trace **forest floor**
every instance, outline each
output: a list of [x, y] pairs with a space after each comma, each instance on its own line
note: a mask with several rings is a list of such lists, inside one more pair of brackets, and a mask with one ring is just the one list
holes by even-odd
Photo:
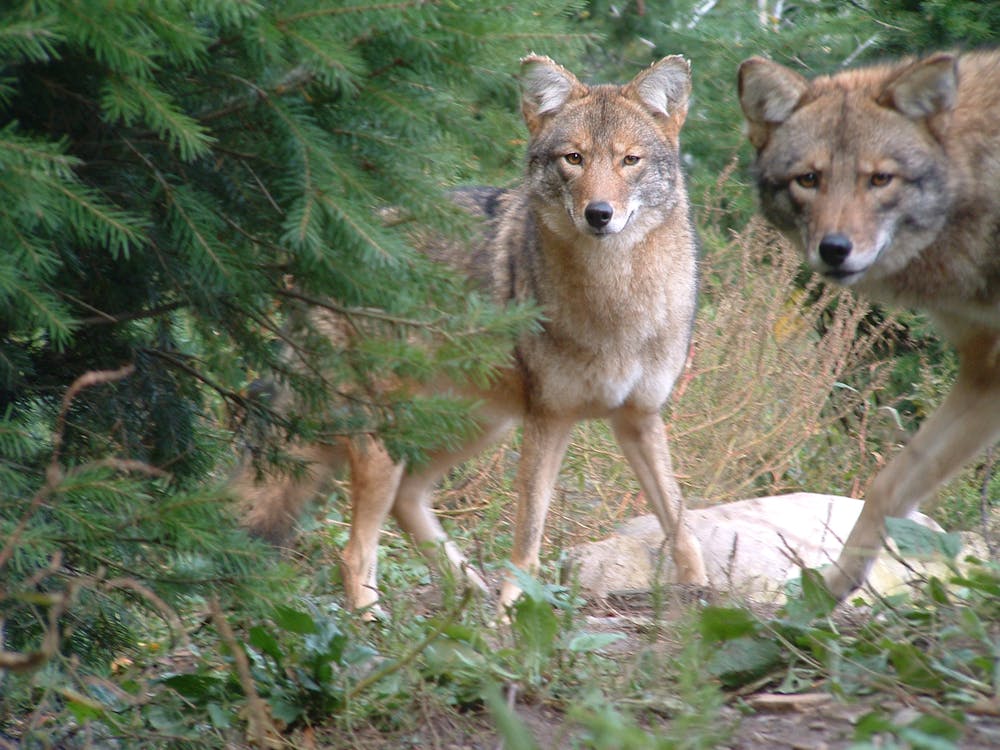
[[[683, 747], [728, 750], [834, 750], [852, 748], [956, 747], [965, 750], [993, 750], [1000, 747], [1000, 701], [972, 707], [966, 712], [961, 740], [933, 745], [899, 743], [895, 738], [875, 736], [862, 743], [854, 738], [859, 719], [874, 712], [892, 716], [895, 724], [904, 725], [920, 714], [935, 710], [936, 704], [906, 689], [840, 698], [825, 690], [820, 679], [813, 690], [788, 694], [778, 692], [777, 679], [767, 679], [728, 694], [720, 711], [714, 706], [716, 733], [728, 738], [706, 744], [704, 737], [692, 736], [678, 743], [644, 744], [642, 739], [624, 740], [621, 732], [603, 745], [594, 742], [592, 733], [587, 745], [579, 744], [580, 726], [555, 703], [526, 697], [508, 688], [507, 701], [541, 750], [554, 750], [584, 746], [621, 750]], [[428, 701], [421, 704], [420, 728], [396, 733], [369, 726], [345, 733], [343, 728], [318, 729], [297, 736], [295, 741], [305, 748], [356, 748], [360, 750], [395, 750], [404, 748], [444, 750], [524, 750], [500, 737], [493, 717], [483, 708], [457, 712]], [[675, 600], [664, 610], [661, 603], [655, 606], [648, 595], [631, 595], [586, 604], [580, 613], [587, 631], [624, 635], [608, 649], [608, 656], [625, 670], [637, 668], [643, 652], [653, 648], [675, 653], [683, 646], [668, 623], [685, 615], [690, 602]], [[643, 725], [647, 738], [657, 738], [669, 729], [671, 711], [645, 711]], [[848, 633], [869, 616], [869, 612], [845, 605], [834, 614], [839, 632]], [[764, 620], [773, 614], [774, 607], [763, 607], [756, 614]]]

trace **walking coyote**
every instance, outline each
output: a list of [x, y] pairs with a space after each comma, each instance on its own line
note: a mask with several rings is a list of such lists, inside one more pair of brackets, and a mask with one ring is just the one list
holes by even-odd
[[960, 355], [959, 377], [948, 397], [905, 447], [873, 481], [862, 512], [837, 562], [825, 576], [832, 593], [841, 599], [864, 582], [884, 535], [886, 517], [906, 515], [973, 457], [1000, 438], [1000, 53], [980, 52], [961, 55], [942, 54], [808, 80], [792, 70], [758, 57], [744, 61], [739, 69], [739, 96], [756, 152], [757, 183], [763, 214], [800, 248], [810, 266], [826, 278], [887, 303], [924, 308]]
[[[353, 515], [350, 538], [343, 555], [347, 596], [352, 607], [372, 607], [377, 600], [376, 551], [379, 531], [389, 513], [420, 546], [441, 545], [450, 562], [479, 587], [484, 584], [446, 535], [430, 508], [431, 490], [451, 467], [495, 442], [519, 421], [523, 426], [512, 564], [527, 571], [537, 568], [544, 523], [559, 468], [575, 422], [606, 417], [669, 539], [679, 582], [703, 583], [707, 579], [698, 543], [685, 523], [682, 496], [674, 477], [661, 411], [686, 360], [696, 299], [696, 240], [677, 148], [690, 90], [689, 64], [678, 55], [664, 58], [624, 85], [584, 85], [572, 73], [546, 57], [531, 55], [522, 60], [522, 113], [530, 136], [524, 182], [514, 189], [472, 188], [456, 192], [455, 203], [482, 216], [482, 236], [474, 248], [432, 248], [500, 302], [533, 301], [543, 312], [542, 329], [517, 340], [510, 363], [486, 390], [472, 391], [469, 384], [455, 384], [455, 389], [480, 399], [477, 437], [456, 450], [434, 454], [426, 465], [414, 469], [393, 464], [377, 442], [301, 447], [301, 453], [317, 463], [310, 482], [278, 481], [257, 485], [245, 477], [242, 488], [252, 501], [246, 524], [264, 534], [286, 524], [315, 489], [324, 470], [342, 457], [351, 465]], [[510, 577], [501, 584], [500, 603], [508, 606], [520, 592]]]

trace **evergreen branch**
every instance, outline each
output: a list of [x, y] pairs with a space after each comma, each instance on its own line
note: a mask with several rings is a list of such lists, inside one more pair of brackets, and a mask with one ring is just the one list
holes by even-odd
[[150, 309], [114, 315], [101, 311], [86, 302], [66, 293], [60, 292], [61, 296], [81, 306], [93, 311], [97, 314], [88, 318], [77, 319], [76, 324], [83, 326], [106, 325], [114, 325], [126, 322], [157, 317], [189, 306], [189, 303], [178, 301], [164, 304]]
[[54, 142], [21, 135], [17, 130], [19, 126], [18, 121], [9, 123], [0, 130], [0, 151], [18, 155], [21, 167], [29, 165], [34, 169], [43, 164], [43, 171], [49, 171], [44, 167], [52, 167], [60, 177], [71, 178], [73, 169], [83, 164], [82, 160], [64, 152], [65, 144], [61, 142]]
[[[439, 316], [438, 320], [426, 321], [393, 315], [377, 308], [367, 308], [347, 307], [330, 300], [321, 300], [294, 290], [286, 289], [276, 290], [277, 295], [301, 301], [348, 318], [356, 316], [409, 327], [430, 330], [439, 329], [441, 320], [445, 320], [446, 316]], [[441, 334], [450, 339], [450, 334], [442, 329]]]
[[[285, 34], [314, 55], [316, 59], [322, 62], [325, 67], [332, 71], [338, 71], [345, 77], [341, 83], [349, 82], [348, 76], [351, 72], [346, 65], [342, 62], [331, 52], [329, 48], [303, 34], [293, 32], [286, 29]], [[332, 78], [325, 82], [332, 83], [337, 80]]]
[[157, 358], [193, 377], [216, 392], [226, 400], [242, 406], [246, 406], [246, 397], [237, 392], [223, 386], [177, 357], [160, 350], [149, 348], [143, 348], [138, 351]]
[[[346, 225], [350, 227], [369, 247], [377, 251], [386, 261], [391, 262], [395, 260], [395, 256], [360, 223], [351, 212], [347, 211], [340, 203], [336, 201], [325, 191], [320, 191], [317, 197], [318, 201], [324, 205]], [[344, 172], [334, 165], [334, 170], [340, 175], [345, 177]]]
[[82, 389], [119, 380], [132, 374], [135, 368], [131, 364], [114, 371], [89, 371], [76, 378], [64, 395], [52, 437], [52, 454], [46, 471], [44, 485], [37, 491], [0, 552], [0, 570], [3, 569], [12, 556], [30, 520], [45, 500], [57, 492], [59, 485], [65, 476], [60, 462], [62, 443], [65, 433], [67, 416], [71, 403]]
[[[58, 651], [60, 640], [58, 621], [73, 601], [78, 583], [71, 580], [65, 591], [60, 594], [48, 594], [49, 605], [47, 615], [47, 621], [41, 646], [35, 651], [27, 653], [5, 651], [0, 638], [0, 670], [8, 670], [14, 673], [33, 671], [37, 670], [50, 660]], [[61, 556], [57, 551], [47, 567], [40, 570], [38, 574], [55, 572], [61, 564]], [[0, 553], [0, 569], [6, 562]], [[6, 597], [6, 592], [0, 590], [0, 601]], [[35, 577], [40, 579], [40, 575]]]
[[28, 284], [17, 284], [10, 294], [3, 295], [10, 297], [16, 296], [27, 300], [36, 317], [44, 323], [47, 332], [57, 346], [62, 346], [70, 339], [73, 329], [73, 324], [67, 321], [65, 316], [52, 309], [55, 305], [55, 299], [41, 292], [41, 290], [33, 291]]
[[196, 120], [203, 123], [226, 117], [244, 110], [273, 95], [281, 96], [301, 89], [313, 81], [314, 77], [313, 72], [303, 65], [299, 65], [292, 69], [270, 89], [261, 86], [241, 77], [233, 75], [231, 79], [251, 89], [252, 95], [237, 95], [220, 107], [207, 111], [196, 116]]
[[74, 467], [64, 473], [64, 477], [68, 479], [85, 473], [96, 468], [109, 468], [117, 472], [126, 473], [142, 473], [154, 478], [171, 478], [171, 473], [145, 462], [131, 459], [123, 459], [111, 457], [101, 459], [97, 459], [86, 464]]
[[199, 122], [175, 107], [167, 93], [148, 84], [139, 85], [130, 77], [125, 76], [108, 81], [102, 103], [103, 108], [111, 117], [122, 118], [127, 125], [141, 113], [147, 123], [159, 137], [168, 141], [170, 145], [178, 149], [182, 161], [189, 162], [207, 154], [215, 139], [206, 132]]
[[[103, 14], [92, 14], [83, 12], [75, 3], [65, 3], [61, 5], [62, 12], [73, 16], [73, 20], [65, 24], [69, 40], [79, 42], [90, 48], [96, 58], [118, 71], [148, 76], [158, 67], [151, 54], [148, 44], [136, 43], [142, 38], [134, 27], [127, 30], [109, 27]], [[115, 14], [116, 19], [124, 19], [134, 23], [134, 18], [120, 14]]]
[[[88, 196], [86, 190], [72, 190], [69, 186], [59, 182], [52, 182], [51, 186], [65, 197], [69, 202], [99, 221], [108, 230], [113, 230], [112, 234], [106, 234], [103, 239], [110, 245], [117, 245], [128, 254], [129, 244], [140, 245], [143, 239], [142, 235], [134, 228], [125, 223], [126, 214], [122, 212], [116, 216], [116, 211], [112, 206], [102, 207], [97, 199]], [[112, 249], [113, 255], [116, 250]]]
[[[160, 597], [154, 592], [134, 578], [128, 577], [121, 577], [105, 580], [102, 585], [105, 588], [132, 591], [153, 605], [170, 627], [171, 633], [179, 636], [183, 646], [190, 646], [190, 639], [177, 613]], [[176, 640], [172, 640], [171, 647], [176, 646]]]
[[440, 2], [430, 2], [426, 0], [410, 0], [403, 2], [373, 4], [345, 7], [329, 7], [303, 12], [275, 19], [275, 26], [281, 27], [287, 24], [327, 16], [335, 16], [356, 13], [368, 14], [380, 11], [391, 10], [403, 10], [422, 7], [429, 5], [433, 6], [440, 5]]
[[62, 477], [62, 470], [59, 464], [61, 457], [61, 450], [66, 428], [66, 420], [71, 403], [82, 390], [94, 386], [117, 381], [129, 376], [135, 372], [135, 365], [130, 364], [113, 371], [88, 371], [76, 378], [64, 394], [60, 411], [58, 415], [53, 436], [52, 456], [46, 478], [53, 481], [53, 489]]
[[45, 62], [58, 56], [55, 45], [64, 40], [58, 29], [58, 20], [51, 16], [43, 16], [28, 20], [12, 21], [6, 18], [0, 26], [0, 52], [5, 59], [7, 66], [13, 63], [15, 54], [35, 63]]
[[302, 178], [304, 184], [302, 192], [303, 199], [305, 203], [301, 209], [302, 215], [297, 223], [298, 227], [299, 245], [303, 244], [307, 233], [306, 229], [311, 217], [311, 198], [314, 192], [312, 173], [312, 166], [310, 158], [310, 149], [304, 145], [306, 141], [304, 134], [292, 117], [267, 96], [265, 100], [297, 137], [303, 160]]

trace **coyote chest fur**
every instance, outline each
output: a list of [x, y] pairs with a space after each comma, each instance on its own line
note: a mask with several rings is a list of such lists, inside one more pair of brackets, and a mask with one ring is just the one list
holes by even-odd
[[943, 54], [807, 80], [794, 71], [758, 57], [746, 61], [739, 68], [739, 91], [750, 139], [757, 152], [757, 183], [763, 214], [800, 248], [807, 263], [824, 277], [882, 301], [925, 308], [960, 354], [960, 373], [951, 394], [906, 447], [873, 481], [863, 512], [827, 579], [834, 594], [842, 597], [864, 580], [882, 536], [885, 516], [906, 515], [973, 456], [1000, 438], [1000, 52], [979, 52], [960, 56]]
[[[626, 406], [646, 411], [659, 409], [666, 400], [687, 355], [686, 343], [694, 313], [696, 286], [694, 236], [688, 218], [688, 203], [676, 180], [655, 178], [661, 189], [651, 203], [629, 205], [630, 179], [649, 179], [637, 167], [635, 176], [610, 173], [594, 193], [640, 215], [654, 212], [668, 221], [651, 231], [644, 228], [640, 218], [613, 236], [592, 227], [560, 226], [556, 235], [541, 215], [552, 201], [561, 206], [578, 198], [563, 194], [576, 188], [571, 182], [557, 181], [555, 193], [545, 172], [565, 169], [551, 158], [538, 168], [538, 180], [511, 192], [475, 190], [468, 193], [494, 210], [486, 229], [490, 238], [473, 259], [473, 274], [486, 282], [497, 301], [534, 301], [543, 311], [543, 330], [517, 342], [514, 368], [505, 374], [522, 400], [521, 409], [545, 412], [574, 419], [609, 416], [613, 411]], [[507, 398], [510, 391], [483, 395]]]
[[[661, 411], [686, 360], [696, 299], [696, 241], [679, 160], [679, 132], [686, 115], [691, 80], [687, 62], [676, 56], [664, 58], [624, 85], [588, 86], [548, 58], [532, 55], [522, 60], [522, 112], [530, 135], [524, 183], [514, 189], [472, 188], [455, 191], [456, 204], [482, 217], [480, 235], [472, 248], [445, 243], [428, 248], [431, 255], [460, 269], [498, 302], [531, 301], [542, 309], [542, 328], [516, 341], [510, 364], [487, 389], [471, 392], [483, 403], [476, 415], [481, 433], [465, 445], [432, 456], [426, 466], [414, 468], [393, 464], [377, 441], [301, 449], [317, 465], [313, 481], [251, 486], [247, 526], [267, 534], [281, 528], [313, 490], [325, 470], [343, 455], [352, 467], [352, 528], [344, 556], [344, 580], [351, 605], [373, 607], [378, 597], [375, 563], [379, 530], [389, 513], [425, 549], [432, 543], [475, 585], [486, 586], [448, 537], [429, 508], [433, 486], [453, 465], [476, 454], [519, 422], [523, 425], [512, 562], [528, 572], [537, 568], [544, 521], [559, 469], [574, 424], [581, 419], [606, 417], [669, 539], [678, 582], [705, 583], [706, 577], [698, 543], [684, 521], [682, 497], [673, 474]], [[520, 592], [510, 577], [501, 584], [500, 604], [509, 605]], [[469, 384], [454, 383], [453, 388], [469, 393]]]

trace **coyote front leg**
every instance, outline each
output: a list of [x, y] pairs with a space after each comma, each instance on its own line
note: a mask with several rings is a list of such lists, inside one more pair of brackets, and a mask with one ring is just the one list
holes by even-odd
[[[547, 417], [529, 417], [524, 420], [520, 463], [518, 469], [518, 496], [514, 537], [511, 562], [520, 569], [533, 573], [538, 569], [540, 548], [546, 517], [560, 466], [567, 447], [574, 423], [570, 420]], [[508, 576], [502, 584], [499, 602], [501, 610], [512, 605], [522, 591], [515, 581]]]
[[643, 490], [652, 506], [667, 539], [671, 541], [671, 552], [675, 567], [677, 582], [704, 585], [708, 580], [699, 542], [685, 523], [683, 517], [683, 498], [674, 476], [664, 424], [659, 413], [642, 412], [631, 409], [621, 409], [613, 415], [611, 423], [617, 440], [626, 458], [633, 469]]
[[861, 514], [846, 541], [840, 557], [825, 573], [826, 584], [831, 593], [839, 599], [845, 598], [865, 580], [884, 541], [886, 517], [905, 517], [973, 457], [1000, 438], [1000, 365], [996, 362], [995, 341], [983, 347], [969, 348], [963, 357], [957, 382], [939, 409], [924, 423], [910, 442], [875, 478], [867, 495]]

